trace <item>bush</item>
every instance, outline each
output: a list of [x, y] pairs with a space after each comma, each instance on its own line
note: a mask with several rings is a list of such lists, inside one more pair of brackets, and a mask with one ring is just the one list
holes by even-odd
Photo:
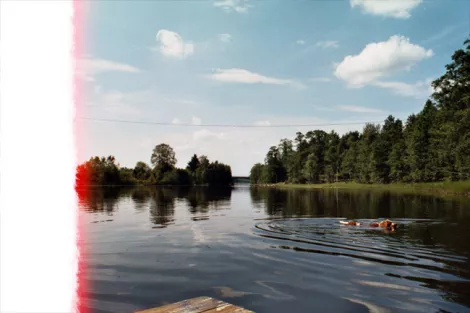
[[161, 179], [161, 184], [166, 185], [190, 185], [191, 181], [189, 173], [185, 170], [181, 169], [176, 169], [165, 173], [162, 180]]

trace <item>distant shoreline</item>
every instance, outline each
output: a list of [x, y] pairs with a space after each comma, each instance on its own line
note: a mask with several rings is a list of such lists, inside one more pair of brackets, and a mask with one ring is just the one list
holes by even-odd
[[75, 188], [88, 188], [117, 187], [127, 187], [131, 188], [136, 187], [212, 187], [232, 187], [236, 184], [223, 184], [218, 185], [200, 184], [163, 184], [147, 183], [149, 184], [143, 183], [136, 183], [132, 184], [92, 184], [84, 185], [82, 184], [78, 186], [76, 184]]
[[265, 187], [285, 189], [330, 189], [335, 188], [353, 190], [363, 190], [386, 191], [420, 193], [439, 195], [454, 195], [470, 197], [470, 180], [466, 181], [446, 182], [413, 183], [402, 183], [380, 184], [364, 184], [352, 182], [325, 183], [317, 184], [291, 184], [287, 183], [267, 184], [252, 184], [253, 187]]

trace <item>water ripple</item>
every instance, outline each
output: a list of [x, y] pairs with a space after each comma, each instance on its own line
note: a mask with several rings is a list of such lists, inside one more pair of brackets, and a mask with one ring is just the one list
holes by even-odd
[[[280, 218], [274, 219], [257, 220], [255, 226], [255, 235], [269, 239], [269, 246], [273, 248], [312, 254], [310, 261], [323, 269], [323, 277], [317, 277], [317, 279], [344, 285], [351, 283], [361, 289], [372, 288], [388, 293], [393, 292], [398, 294], [411, 293], [415, 296], [414, 302], [419, 302], [423, 308], [423, 302], [436, 303], [424, 297], [420, 297], [416, 295], [431, 294], [441, 286], [452, 287], [460, 292], [470, 289], [470, 271], [464, 267], [467, 259], [444, 249], [415, 242], [410, 239], [410, 233], [417, 224], [428, 223], [438, 223], [439, 221], [424, 221], [402, 220], [398, 221], [401, 227], [394, 232], [388, 232], [381, 229], [358, 226], [346, 226], [339, 223], [340, 219], [336, 218]], [[350, 259], [349, 268], [354, 274], [347, 277], [342, 277], [338, 280], [326, 264], [320, 266], [314, 255], [329, 257], [332, 265], [338, 263], [330, 257], [345, 257]], [[349, 296], [348, 300], [365, 305], [370, 311], [384, 312], [388, 309], [362, 299], [354, 299]], [[392, 277], [396, 279], [395, 283], [385, 281], [384, 276]], [[388, 273], [384, 274], [383, 266], [390, 268]], [[360, 220], [361, 224], [368, 224], [370, 220]], [[344, 266], [337, 271], [344, 272]]]

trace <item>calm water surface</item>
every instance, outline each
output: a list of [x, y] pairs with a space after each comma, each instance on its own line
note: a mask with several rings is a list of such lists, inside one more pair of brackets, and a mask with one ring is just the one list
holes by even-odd
[[[83, 246], [85, 250], [83, 283], [87, 286], [85, 306], [92, 312], [126, 313], [200, 296], [211, 296], [259, 312], [470, 312], [470, 199], [446, 200], [428, 196], [404, 195], [363, 191], [309, 190], [280, 190], [240, 186], [232, 188], [144, 188], [97, 190], [80, 195], [81, 215], [85, 231]], [[338, 224], [341, 218], [354, 218], [365, 222], [380, 218], [390, 218], [399, 222], [402, 227], [391, 233], [365, 227], [349, 227]]]

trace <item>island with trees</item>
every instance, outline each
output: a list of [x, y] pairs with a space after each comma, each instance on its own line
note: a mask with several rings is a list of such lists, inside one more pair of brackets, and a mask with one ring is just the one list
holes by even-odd
[[150, 160], [151, 166], [146, 163], [141, 161], [137, 162], [134, 168], [120, 167], [114, 156], [102, 157], [96, 156], [77, 166], [76, 177], [76, 187], [93, 186], [141, 185], [196, 185], [219, 186], [228, 186], [232, 185], [232, 175], [230, 166], [217, 161], [212, 162], [204, 155], [198, 156], [194, 154], [184, 170], [176, 167], [177, 160], [173, 148], [167, 144], [163, 143], [158, 145], [153, 149]]
[[252, 184], [274, 184], [282, 182], [290, 184], [317, 184], [339, 182], [354, 182], [366, 184], [413, 183], [453, 181], [461, 181], [470, 179], [470, 39], [464, 42], [465, 48], [454, 52], [451, 63], [447, 65], [445, 74], [431, 83], [434, 92], [420, 113], [410, 115], [404, 124], [400, 119], [388, 116], [382, 125], [366, 124], [362, 132], [354, 131], [339, 135], [334, 131], [328, 132], [320, 130], [309, 131], [304, 134], [298, 131], [294, 140], [282, 139], [278, 146], [271, 146], [263, 163], [257, 163], [251, 168], [250, 179]]

